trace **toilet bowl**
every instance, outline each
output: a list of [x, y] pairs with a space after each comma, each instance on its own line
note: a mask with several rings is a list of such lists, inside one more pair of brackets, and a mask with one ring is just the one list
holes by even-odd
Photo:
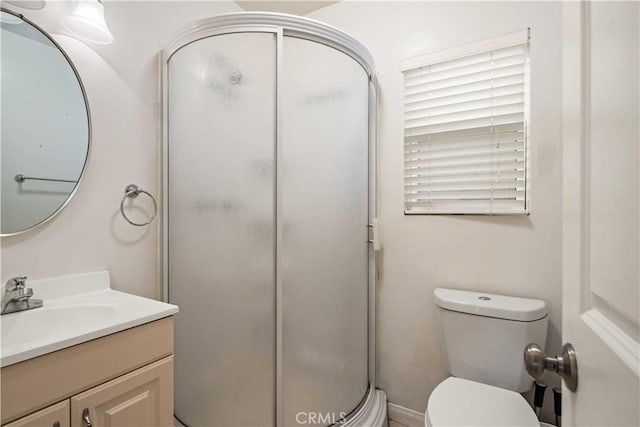
[[425, 426], [430, 427], [453, 426], [496, 426], [513, 427], [517, 426], [530, 427], [539, 427], [539, 423], [530, 405], [519, 393], [493, 386], [455, 377], [449, 377], [437, 386], [429, 398], [427, 409], [425, 413]]
[[540, 427], [539, 423], [531, 407], [520, 393], [530, 390], [534, 381], [526, 372], [523, 361], [523, 347], [532, 342], [545, 342], [547, 326], [547, 315], [545, 302], [538, 300], [439, 288], [434, 291], [434, 300], [438, 307], [443, 354], [450, 377], [441, 382], [430, 395], [425, 413], [425, 426], [433, 427], [454, 426], [479, 426]]

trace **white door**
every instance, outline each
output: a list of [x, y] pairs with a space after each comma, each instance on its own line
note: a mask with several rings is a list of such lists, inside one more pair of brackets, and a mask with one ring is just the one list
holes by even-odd
[[639, 292], [639, 231], [640, 227], [639, 166], [639, 45], [640, 4], [636, 2], [569, 2], [564, 5], [564, 73], [563, 198], [563, 341], [572, 343], [577, 353], [579, 377], [576, 393], [563, 388], [563, 420], [565, 425], [640, 426]]

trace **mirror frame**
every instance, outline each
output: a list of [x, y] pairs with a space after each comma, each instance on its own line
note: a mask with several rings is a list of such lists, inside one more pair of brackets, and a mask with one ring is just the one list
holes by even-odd
[[23, 234], [29, 232], [38, 227], [49, 222], [54, 218], [68, 205], [75, 195], [85, 175], [91, 153], [92, 145], [92, 127], [91, 114], [87, 95], [84, 84], [76, 67], [66, 52], [54, 39], [51, 35], [38, 25], [26, 18], [23, 14], [12, 11], [4, 7], [0, 7], [0, 11], [17, 17], [37, 30], [45, 36], [61, 53], [71, 68], [79, 84], [84, 101], [87, 117], [88, 135], [86, 157], [76, 184], [66, 200], [53, 212], [47, 217], [41, 221], [27, 228], [17, 231], [9, 233], [3, 233], [0, 228], [0, 237], [8, 237]]

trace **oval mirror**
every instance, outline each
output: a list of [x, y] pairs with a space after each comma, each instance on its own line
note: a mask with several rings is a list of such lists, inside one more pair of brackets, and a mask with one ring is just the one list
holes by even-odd
[[1, 183], [0, 234], [4, 236], [12, 235], [29, 230], [48, 221], [63, 209], [73, 195], [80, 181], [88, 159], [91, 135], [89, 108], [84, 88], [76, 69], [66, 54], [50, 36], [37, 26], [18, 14], [2, 9], [0, 19], [1, 23], [0, 48], [1, 102], [0, 177]]

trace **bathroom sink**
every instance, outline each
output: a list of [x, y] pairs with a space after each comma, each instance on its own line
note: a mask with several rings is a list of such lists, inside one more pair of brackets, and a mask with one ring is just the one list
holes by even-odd
[[1, 346], [16, 347], [26, 347], [31, 344], [44, 341], [71, 333], [80, 328], [89, 330], [104, 322], [116, 312], [114, 307], [103, 305], [45, 307], [39, 309], [29, 310], [13, 316], [6, 315], [2, 320], [1, 328]]
[[2, 367], [104, 336], [175, 314], [178, 310], [177, 306], [117, 291], [110, 288], [108, 271], [37, 281], [33, 281], [28, 284], [34, 291], [34, 298], [43, 299], [44, 303], [43, 307], [0, 316], [0, 351]]

